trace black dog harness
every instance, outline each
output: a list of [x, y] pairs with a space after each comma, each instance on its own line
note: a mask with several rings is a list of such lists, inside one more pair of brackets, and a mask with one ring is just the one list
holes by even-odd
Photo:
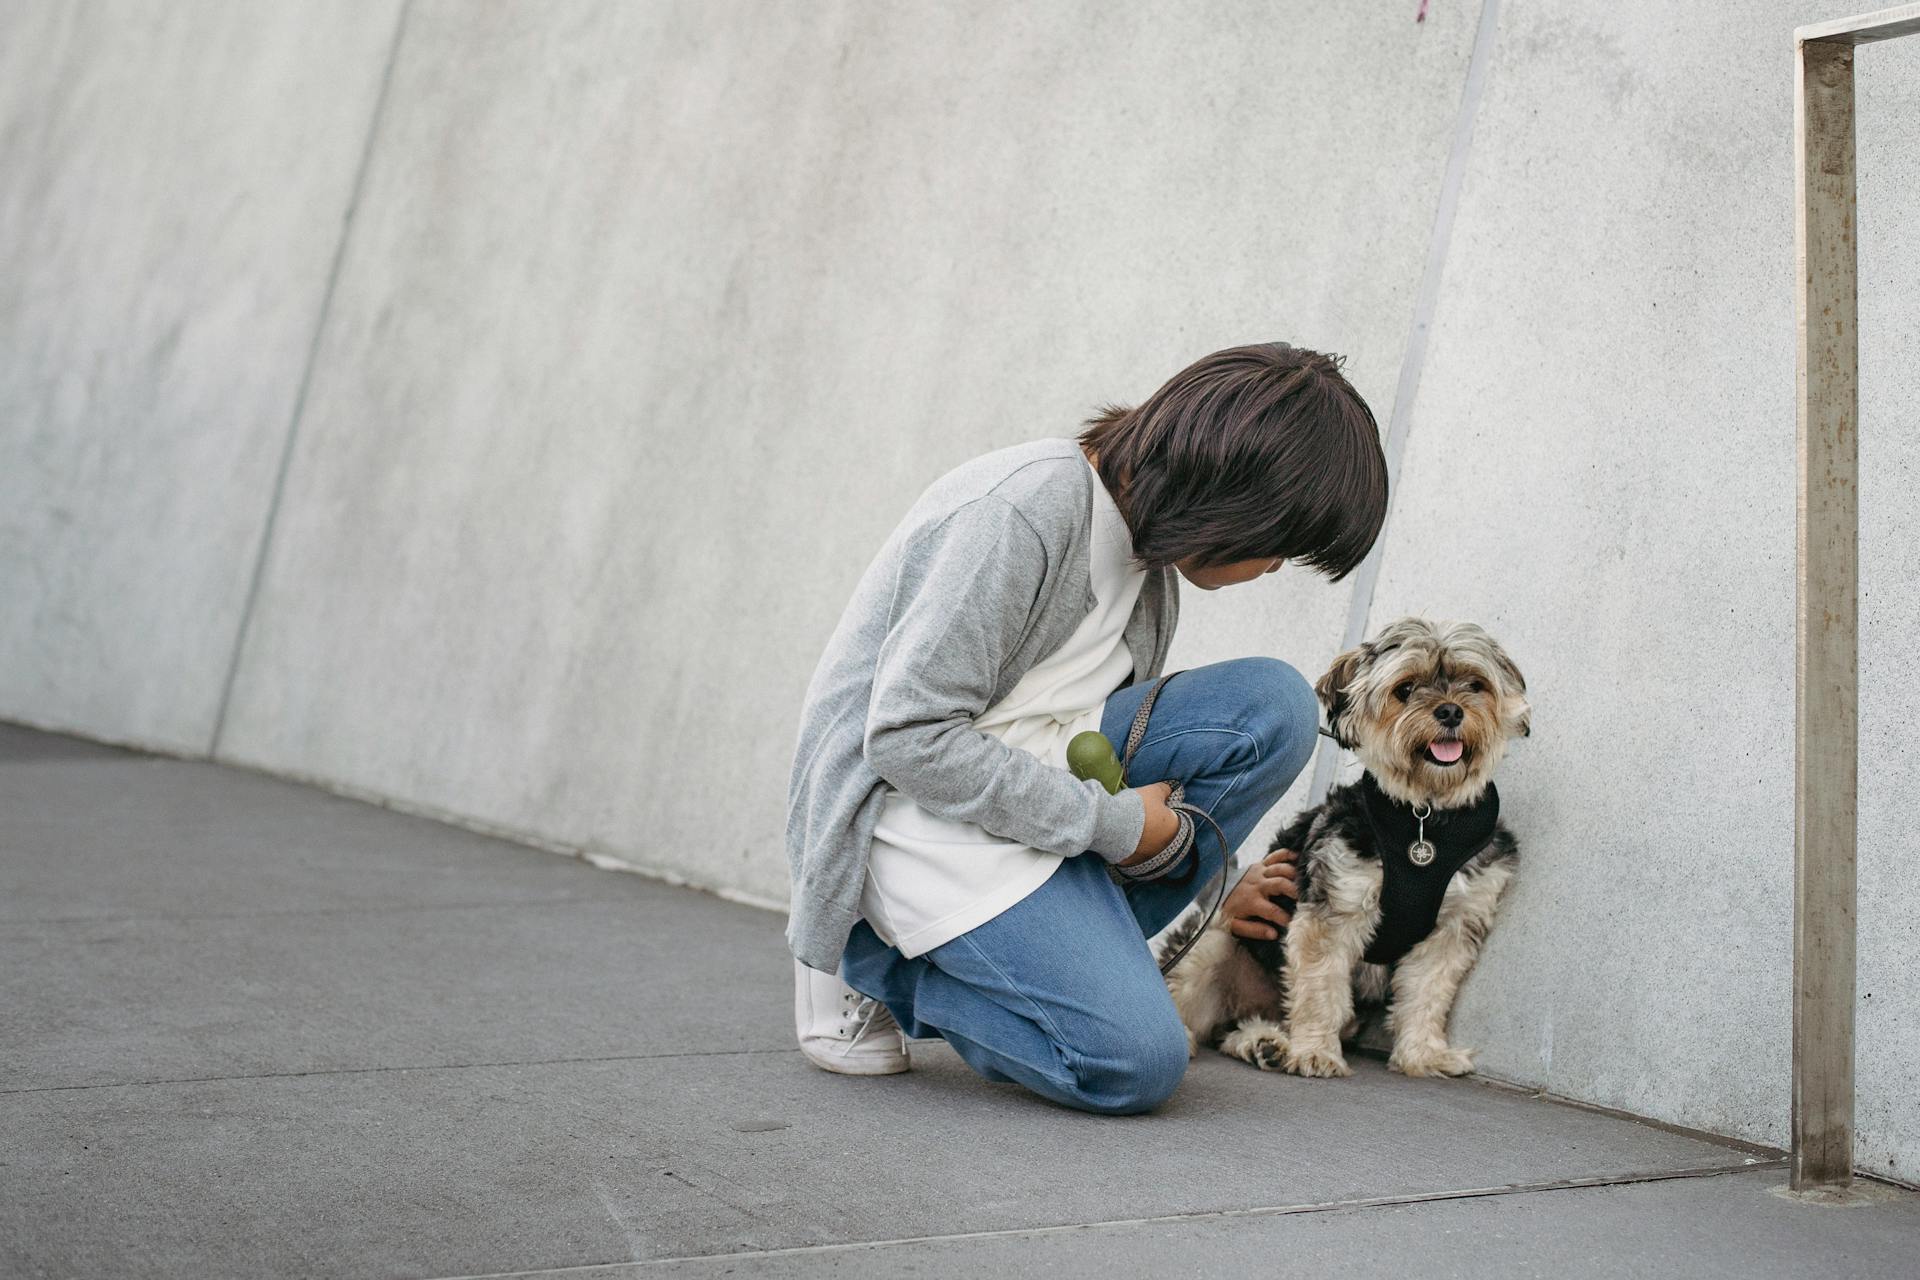
[[[1359, 783], [1362, 804], [1383, 869], [1380, 923], [1363, 957], [1370, 964], [1392, 964], [1433, 932], [1445, 892], [1454, 874], [1489, 845], [1496, 834], [1500, 800], [1491, 782], [1474, 806], [1449, 810], [1429, 810], [1424, 817], [1412, 806], [1385, 795], [1369, 771]], [[1427, 848], [1415, 848], [1423, 839]]]

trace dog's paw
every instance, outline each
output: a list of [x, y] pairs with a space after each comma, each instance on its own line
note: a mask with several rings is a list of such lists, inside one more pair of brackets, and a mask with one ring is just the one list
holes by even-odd
[[1336, 1043], [1332, 1045], [1290, 1046], [1285, 1063], [1285, 1069], [1294, 1074], [1306, 1077], [1332, 1078], [1351, 1076], [1351, 1070]]
[[1251, 1064], [1265, 1071], [1283, 1071], [1288, 1047], [1286, 1036], [1270, 1023], [1252, 1023], [1240, 1026], [1221, 1041], [1220, 1048], [1223, 1053]]
[[1191, 1028], [1186, 1028], [1186, 1035], [1189, 1061], [1197, 1056], [1199, 1044], [1198, 1039]]
[[1414, 1049], [1396, 1049], [1389, 1059], [1388, 1068], [1411, 1077], [1460, 1076], [1471, 1073], [1473, 1069], [1473, 1051], [1443, 1046]]

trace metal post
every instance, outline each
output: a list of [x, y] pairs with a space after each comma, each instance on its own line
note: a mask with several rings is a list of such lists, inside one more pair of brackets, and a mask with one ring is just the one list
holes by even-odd
[[1855, 1046], [1858, 577], [1858, 370], [1854, 137], [1854, 46], [1920, 32], [1920, 3], [1871, 14], [1802, 28], [1795, 34], [1798, 57], [1795, 122], [1799, 494], [1798, 519], [1795, 804], [1795, 876], [1791, 1188], [1795, 1191], [1844, 1195], [1852, 1180]]
[[1857, 373], [1853, 46], [1835, 43], [1799, 42], [1800, 73], [1796, 105], [1799, 453], [1792, 1134], [1792, 1188], [1846, 1187], [1852, 1174], [1856, 871], [1857, 519]]

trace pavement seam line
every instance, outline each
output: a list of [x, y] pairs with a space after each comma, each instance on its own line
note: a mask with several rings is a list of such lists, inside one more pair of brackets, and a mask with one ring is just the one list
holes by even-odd
[[40, 1086], [0, 1090], [0, 1097], [76, 1091], [138, 1088], [193, 1084], [262, 1081], [316, 1077], [362, 1075], [401, 1072], [443, 1072], [479, 1069], [624, 1062], [799, 1053], [795, 1048], [750, 1048], [730, 1050], [686, 1051], [457, 1063], [428, 1063], [359, 1067], [323, 1068], [301, 1071], [269, 1072], [206, 1077], [189, 1077]]
[[389, 49], [369, 121], [368, 130], [350, 190], [303, 367], [282, 444], [265, 517], [208, 742], [205, 758], [213, 759], [219, 751], [246, 642], [253, 621], [297, 441], [325, 332], [384, 117], [412, 0], [401, 0]]
[[[1413, 405], [1424, 369], [1428, 338], [1433, 322], [1477, 117], [1498, 28], [1499, 0], [1483, 0], [1437, 203], [1426, 257], [1403, 354], [1384, 445], [1390, 489], [1397, 492]], [[1370, 618], [1392, 506], [1372, 550], [1354, 574], [1342, 650], [1351, 649], [1362, 641]], [[1334, 743], [1321, 743], [1309, 792], [1309, 805], [1319, 805], [1331, 788], [1344, 750]]]
[[253, 911], [97, 916], [27, 917], [0, 919], [0, 938], [16, 926], [139, 924], [158, 922], [191, 922], [221, 920], [269, 919], [342, 915], [401, 914], [413, 912], [494, 910], [510, 908], [586, 905], [597, 906], [606, 904], [608, 899], [580, 893], [566, 897], [535, 899], [385, 905], [345, 905], [334, 907], [276, 909]]
[[1653, 1171], [1389, 1196], [1365, 1197], [1305, 1204], [1202, 1211], [1039, 1226], [705, 1254], [433, 1277], [427, 1280], [533, 1280], [541, 1277], [585, 1274], [596, 1271], [616, 1272], [728, 1259], [751, 1260], [780, 1257], [839, 1253], [912, 1245], [1056, 1235], [1096, 1229], [1217, 1220], [1222, 1221], [1374, 1209], [1707, 1178], [1786, 1168], [1786, 1157], [1753, 1160], [1737, 1165], [1706, 1165], [1668, 1171]]

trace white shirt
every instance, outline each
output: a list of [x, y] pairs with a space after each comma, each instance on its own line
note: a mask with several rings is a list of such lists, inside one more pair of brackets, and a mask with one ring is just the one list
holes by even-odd
[[[998, 837], [973, 824], [946, 820], [929, 813], [900, 791], [889, 787], [871, 847], [860, 911], [878, 935], [907, 956], [918, 956], [996, 917], [1045, 883], [1063, 859], [1058, 855]], [[1146, 576], [1132, 564], [1132, 544], [1124, 520], [1096, 473], [1090, 547], [1091, 584], [1097, 604], [1060, 648], [1029, 670], [1003, 699], [974, 718], [975, 727], [1064, 770], [1066, 745], [1079, 732], [1099, 728], [1104, 702], [1132, 674], [1132, 658], [1122, 637]]]

